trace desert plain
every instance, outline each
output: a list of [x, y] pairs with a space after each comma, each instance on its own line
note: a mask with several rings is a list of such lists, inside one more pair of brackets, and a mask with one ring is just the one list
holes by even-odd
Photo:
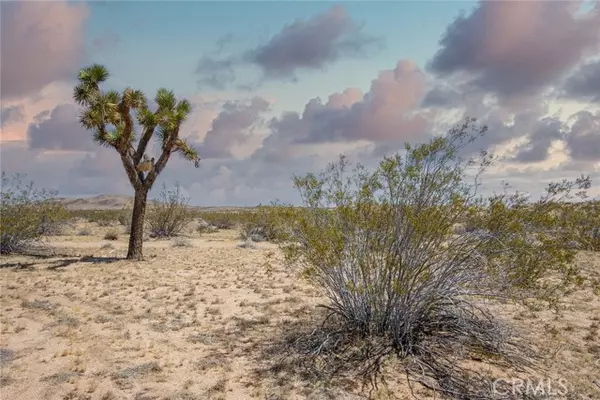
[[[364, 384], [349, 370], [327, 381], [301, 369], [301, 363], [287, 362], [293, 355], [286, 354], [284, 345], [294, 333], [317, 325], [324, 314], [318, 306], [327, 303], [327, 298], [298, 271], [286, 266], [276, 244], [261, 242], [248, 247], [240, 246], [239, 231], [232, 229], [208, 233], [188, 232], [187, 237], [168, 240], [146, 240], [144, 262], [125, 261], [128, 236], [121, 225], [103, 226], [82, 219], [70, 223], [62, 234], [45, 238], [44, 244], [47, 254], [42, 256], [2, 256], [0, 272], [1, 334], [0, 338], [1, 398], [9, 400], [62, 399], [110, 400], [115, 399], [181, 399], [384, 399], [441, 398], [438, 394], [407, 378], [399, 361], [390, 360], [382, 371], [386, 382], [374, 388]], [[566, 382], [568, 391], [546, 392], [536, 398], [599, 399], [600, 392], [600, 254], [580, 251], [577, 260], [588, 279], [586, 283], [569, 294], [555, 310], [537, 305], [491, 304], [495, 314], [513, 327], [535, 354], [535, 368], [508, 371], [482, 360], [470, 360], [471, 368], [508, 380], [515, 378], [546, 382]], [[117, 229], [122, 231], [117, 240], [105, 241], [105, 232]]]

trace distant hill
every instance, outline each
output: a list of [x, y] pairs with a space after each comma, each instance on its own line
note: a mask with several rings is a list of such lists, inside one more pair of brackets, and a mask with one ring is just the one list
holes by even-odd
[[116, 210], [132, 204], [133, 200], [133, 196], [115, 195], [100, 195], [86, 198], [58, 198], [57, 200], [70, 210]]
[[[131, 206], [133, 203], [133, 196], [117, 195], [100, 195], [96, 196], [83, 198], [66, 198], [64, 197], [55, 199], [70, 210], [120, 210], [127, 206]], [[221, 206], [208, 207], [190, 206], [190, 208], [209, 211], [232, 211], [241, 210], [255, 207], [219, 207]], [[154, 203], [154, 200], [149, 200], [149, 203]]]

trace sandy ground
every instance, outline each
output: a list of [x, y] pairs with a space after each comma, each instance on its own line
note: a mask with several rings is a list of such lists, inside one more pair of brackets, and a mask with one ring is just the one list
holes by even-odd
[[[105, 248], [104, 231], [116, 228], [81, 224], [76, 229], [87, 228], [89, 236], [57, 236], [49, 239], [48, 245], [63, 255], [47, 258], [17, 256], [3, 257], [0, 278], [1, 337], [0, 342], [1, 398], [17, 400], [54, 399], [318, 399], [390, 398], [390, 392], [400, 399], [412, 397], [401, 372], [389, 374], [389, 391], [368, 394], [355, 385], [330, 386], [303, 377], [264, 371], [263, 366], [269, 363], [263, 350], [276, 341], [295, 323], [306, 320], [325, 299], [296, 273], [284, 267], [278, 249], [273, 244], [259, 243], [255, 249], [238, 248], [239, 240], [237, 231], [222, 231], [189, 238], [186, 247], [174, 247], [175, 241], [147, 241], [145, 247], [146, 261], [137, 263], [118, 259], [125, 255], [127, 238], [125, 234]], [[498, 315], [514, 325], [535, 348], [541, 360], [533, 378], [566, 379], [569, 394], [545, 398], [600, 399], [600, 254], [584, 253], [577, 259], [593, 282], [569, 295], [559, 313], [540, 308], [494, 305]], [[430, 393], [418, 386], [414, 393], [417, 398], [431, 398]]]

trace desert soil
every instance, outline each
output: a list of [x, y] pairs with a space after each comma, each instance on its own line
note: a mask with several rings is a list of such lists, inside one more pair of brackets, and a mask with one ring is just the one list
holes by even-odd
[[[347, 380], [330, 383], [315, 381], [306, 376], [267, 368], [273, 360], [267, 357], [269, 346], [279, 341], [292, 327], [310, 320], [318, 304], [326, 303], [325, 298], [296, 272], [284, 266], [277, 246], [259, 242], [255, 248], [239, 248], [239, 235], [234, 229], [192, 236], [184, 243], [165, 240], [148, 240], [145, 245], [146, 262], [130, 262], [122, 259], [126, 252], [127, 236], [123, 232], [117, 241], [103, 241], [105, 230], [116, 229], [78, 221], [71, 235], [49, 237], [46, 245], [60, 255], [43, 258], [12, 256], [2, 257], [0, 302], [1, 316], [0, 362], [1, 372], [1, 399], [21, 400], [50, 399], [293, 399], [415, 398], [435, 398], [426, 388], [412, 384], [412, 395], [401, 370], [386, 369], [388, 389], [370, 392]], [[600, 265], [600, 254], [580, 253], [578, 261], [591, 281], [569, 295], [558, 312], [535, 306], [495, 305], [496, 314], [515, 327], [539, 355], [539, 365], [527, 377], [555, 379], [562, 378], [568, 382], [568, 398], [600, 399]], [[484, 370], [492, 368], [483, 362], [477, 368]], [[87, 236], [76, 235], [85, 228]]]

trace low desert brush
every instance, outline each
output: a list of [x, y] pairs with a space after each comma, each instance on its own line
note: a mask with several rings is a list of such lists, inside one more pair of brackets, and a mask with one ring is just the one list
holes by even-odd
[[[556, 301], [563, 289], [579, 281], [576, 266], [572, 263], [575, 251], [563, 244], [574, 238], [573, 225], [563, 224], [555, 211], [575, 197], [574, 191], [588, 189], [590, 181], [585, 177], [549, 185], [543, 196], [537, 200], [507, 190], [502, 194], [486, 197], [478, 194], [482, 175], [496, 160], [486, 152], [466, 161], [458, 155], [487, 128], [475, 126], [475, 119], [468, 119], [444, 136], [432, 138], [428, 143], [416, 146], [405, 145], [405, 153], [384, 158], [374, 172], [359, 165], [352, 170], [343, 156], [319, 175], [311, 174], [293, 179], [304, 207], [280, 207], [278, 212], [285, 214], [287, 221], [286, 240], [282, 245], [287, 261], [302, 268], [305, 275], [324, 290], [331, 302], [325, 307], [341, 322], [320, 340], [304, 341], [315, 346], [302, 349], [314, 355], [350, 346], [354, 337], [375, 339], [394, 354], [418, 357], [420, 368], [439, 378], [440, 390], [447, 392], [468, 390], [470, 384], [455, 374], [445, 382], [441, 377], [455, 367], [451, 363], [442, 364], [455, 344], [491, 355], [501, 353], [506, 347], [508, 332], [482, 305], [481, 299], [503, 298], [522, 299], [533, 297]], [[467, 220], [469, 228], [457, 234], [453, 227]]]
[[149, 207], [146, 216], [146, 222], [151, 237], [165, 238], [179, 235], [193, 220], [195, 216], [193, 212], [188, 207], [189, 198], [185, 197], [181, 192], [180, 186], [177, 183], [173, 189], [169, 189], [164, 185], [157, 202]]
[[30, 246], [39, 242], [43, 234], [54, 234], [60, 232], [60, 226], [66, 221], [68, 214], [64, 207], [54, 200], [57, 192], [34, 188], [33, 182], [23, 183], [24, 176], [18, 174], [10, 178], [2, 171], [2, 188], [0, 202], [0, 254], [28, 251]]

